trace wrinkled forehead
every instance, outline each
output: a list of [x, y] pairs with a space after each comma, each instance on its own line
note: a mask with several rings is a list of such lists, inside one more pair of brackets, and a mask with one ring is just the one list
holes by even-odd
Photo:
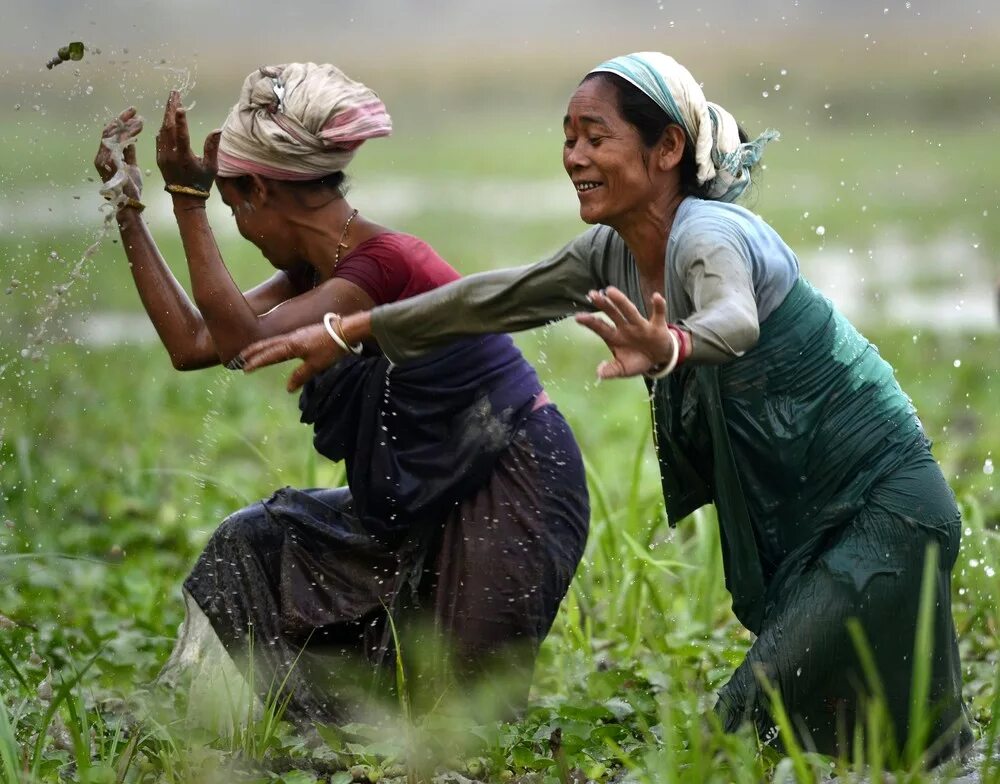
[[587, 79], [579, 85], [570, 98], [563, 121], [564, 128], [575, 126], [582, 128], [595, 125], [600, 125], [610, 128], [624, 120], [620, 113], [618, 94], [614, 87], [600, 77]]

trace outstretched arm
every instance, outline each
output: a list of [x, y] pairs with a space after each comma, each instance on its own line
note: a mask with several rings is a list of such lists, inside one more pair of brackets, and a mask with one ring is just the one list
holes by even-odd
[[[553, 322], [579, 310], [593, 307], [587, 298], [588, 289], [604, 285], [603, 259], [606, 236], [592, 230], [579, 237], [548, 259], [531, 266], [497, 270], [470, 276], [415, 297], [344, 317], [339, 325], [341, 340], [350, 345], [373, 337], [390, 360], [399, 363], [419, 356], [435, 347], [462, 336], [520, 331]], [[240, 352], [247, 371], [295, 358], [304, 360], [289, 377], [288, 390], [294, 391], [316, 374], [348, 353], [335, 342], [321, 323], [314, 323], [295, 331], [253, 344]]]

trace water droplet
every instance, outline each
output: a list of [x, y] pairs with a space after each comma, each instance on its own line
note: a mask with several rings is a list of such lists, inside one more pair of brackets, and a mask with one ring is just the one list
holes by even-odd
[[826, 231], [824, 225], [820, 225], [816, 227], [815, 232], [817, 236], [824, 236]]
[[993, 462], [991, 458], [987, 458], [984, 463], [983, 468], [983, 473], [988, 476], [992, 475], [994, 472], [994, 467]]
[[959, 359], [955, 359], [953, 363], [953, 367], [957, 368], [961, 367], [961, 360]]

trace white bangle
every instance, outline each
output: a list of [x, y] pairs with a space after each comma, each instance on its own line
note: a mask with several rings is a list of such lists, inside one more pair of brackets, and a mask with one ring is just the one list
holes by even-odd
[[335, 343], [346, 352], [352, 353], [358, 355], [362, 353], [363, 347], [361, 343], [356, 344], [352, 346], [346, 342], [345, 338], [338, 334], [336, 329], [332, 321], [334, 318], [338, 318], [338, 323], [342, 322], [342, 318], [338, 314], [331, 312], [327, 312], [323, 318], [323, 323], [326, 330]]
[[680, 355], [680, 343], [679, 339], [672, 329], [668, 325], [667, 332], [670, 337], [673, 349], [673, 353], [671, 359], [660, 367], [655, 365], [644, 374], [647, 378], [654, 379], [660, 379], [670, 374], [676, 367], [678, 363]]

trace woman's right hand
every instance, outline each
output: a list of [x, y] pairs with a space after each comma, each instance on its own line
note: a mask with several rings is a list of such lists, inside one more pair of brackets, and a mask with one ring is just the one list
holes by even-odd
[[131, 107], [123, 112], [103, 128], [100, 147], [95, 157], [94, 164], [108, 191], [115, 191], [120, 184], [122, 195], [137, 200], [141, 199], [142, 187], [142, 177], [136, 162], [135, 139], [143, 129], [143, 119], [137, 115], [135, 107]]
[[163, 123], [156, 138], [156, 161], [166, 185], [184, 186], [206, 192], [210, 191], [216, 175], [217, 167], [216, 159], [220, 136], [217, 130], [206, 138], [203, 157], [197, 157], [192, 152], [185, 108], [181, 104], [180, 92], [172, 89], [165, 107]]
[[262, 340], [252, 344], [241, 351], [242, 369], [247, 372], [295, 358], [301, 358], [304, 362], [296, 368], [288, 379], [287, 388], [288, 392], [294, 392], [316, 375], [344, 357], [347, 353], [333, 341], [322, 323], [299, 328], [291, 332]]

